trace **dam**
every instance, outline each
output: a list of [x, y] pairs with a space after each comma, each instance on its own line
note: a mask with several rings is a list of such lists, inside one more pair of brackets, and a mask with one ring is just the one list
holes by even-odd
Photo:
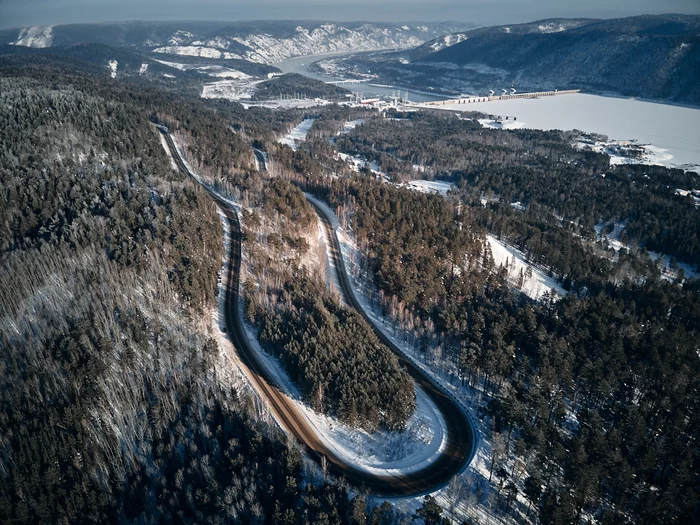
[[462, 97], [455, 99], [432, 101], [425, 102], [420, 105], [426, 106], [437, 106], [461, 104], [481, 103], [486, 102], [507, 100], [520, 99], [532, 99], [560, 95], [581, 93], [579, 88], [572, 90], [558, 90], [538, 92], [522, 93], [514, 93], [499, 95], [477, 96]]

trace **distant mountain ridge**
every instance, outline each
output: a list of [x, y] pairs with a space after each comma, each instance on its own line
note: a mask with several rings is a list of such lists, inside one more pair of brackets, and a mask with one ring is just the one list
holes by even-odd
[[412, 48], [441, 35], [465, 30], [474, 25], [459, 23], [380, 23], [358, 22], [341, 23], [310, 21], [253, 21], [249, 22], [130, 22], [120, 23], [84, 24], [21, 28], [0, 31], [0, 44], [34, 47], [68, 46], [87, 42], [118, 46], [134, 47], [141, 51], [208, 58], [239, 59], [268, 64], [299, 56], [337, 52], [365, 51], [392, 48], [399, 49]]
[[343, 63], [346, 71], [378, 74], [383, 81], [394, 82], [418, 88], [444, 89], [459, 93], [484, 93], [513, 85], [520, 91], [578, 88], [588, 91], [612, 93], [700, 105], [700, 16], [686, 15], [646, 15], [612, 20], [560, 19], [543, 20], [525, 24], [484, 27], [437, 38], [409, 51], [354, 58]]

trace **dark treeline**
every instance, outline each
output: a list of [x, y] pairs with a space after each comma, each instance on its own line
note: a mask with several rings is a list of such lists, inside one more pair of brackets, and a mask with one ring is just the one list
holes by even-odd
[[415, 397], [411, 377], [404, 371], [400, 371], [396, 357], [378, 341], [375, 335], [358, 314], [339, 305], [328, 293], [323, 282], [299, 276], [294, 280], [286, 282], [282, 293], [289, 296], [291, 303], [287, 308], [264, 312], [256, 305], [251, 306], [261, 327], [260, 341], [282, 360], [293, 379], [317, 411], [331, 413], [350, 425], [358, 425], [372, 431], [380, 427], [392, 430], [402, 429], [415, 407]]
[[253, 100], [262, 100], [277, 99], [285, 97], [292, 98], [310, 98], [308, 99], [320, 98], [334, 100], [344, 100], [350, 93], [347, 89], [318, 80], [313, 79], [296, 73], [289, 73], [263, 82], [256, 86], [256, 90], [252, 96]]
[[[696, 264], [700, 262], [700, 210], [696, 210], [692, 199], [675, 195], [675, 188], [692, 189], [700, 183], [697, 174], [658, 166], [632, 165], [610, 166], [607, 155], [574, 149], [571, 145], [573, 134], [556, 131], [520, 130], [503, 131], [482, 128], [476, 120], [422, 113], [417, 113], [407, 120], [373, 119], [338, 140], [338, 148], [342, 151], [380, 160], [387, 156], [424, 167], [427, 173], [456, 182], [467, 202], [478, 205], [482, 199], [539, 207], [540, 219], [573, 223], [578, 234], [593, 239], [595, 224], [613, 221], [626, 222], [621, 236], [625, 242], [672, 255], [681, 260]], [[388, 163], [397, 177], [416, 177], [412, 166]], [[527, 238], [512, 238], [521, 247], [527, 247]]]
[[[0, 523], [149, 522], [176, 523], [379, 523], [397, 516], [389, 507], [372, 508], [361, 495], [352, 500], [341, 483], [312, 482], [300, 454], [277, 429], [259, 418], [259, 406], [220, 368], [222, 356], [208, 326], [223, 249], [220, 222], [210, 197], [172, 168], [149, 118], [162, 118], [190, 140], [198, 163], [210, 162], [207, 172], [251, 180], [252, 158], [230, 126], [236, 122], [229, 111], [213, 105], [70, 70], [66, 66], [16, 67], [16, 61], [2, 61], [0, 84], [0, 312]], [[262, 129], [283, 117], [251, 113], [251, 129]]]

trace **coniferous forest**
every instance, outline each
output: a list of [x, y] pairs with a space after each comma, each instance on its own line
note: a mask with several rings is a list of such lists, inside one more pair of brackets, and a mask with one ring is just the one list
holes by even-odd
[[0, 211], [1, 215], [0, 366], [0, 523], [146, 522], [346, 523], [394, 517], [391, 507], [375, 508], [341, 483], [314, 479], [295, 444], [288, 442], [241, 382], [231, 381], [210, 328], [223, 252], [221, 225], [213, 203], [202, 189], [173, 168], [149, 119], [167, 122], [200, 153], [196, 159], [207, 174], [219, 173], [242, 186], [261, 187], [251, 176], [252, 154], [239, 134], [247, 131], [260, 140], [299, 116], [251, 112], [243, 126], [240, 107], [224, 109], [188, 98], [123, 83], [62, 65], [51, 67], [8, 59], [0, 62]]
[[[700, 517], [699, 394], [700, 283], [678, 272], [664, 274], [649, 254], [657, 250], [691, 265], [700, 262], [700, 210], [674, 190], [700, 187], [697, 174], [653, 166], [610, 166], [608, 156], [572, 147], [573, 133], [484, 129], [472, 116], [446, 117], [430, 113], [387, 114], [330, 106], [318, 109], [309, 138], [296, 152], [276, 141], [309, 114], [299, 109], [273, 111], [194, 96], [127, 80], [120, 82], [69, 61], [0, 55], [0, 523], [147, 522], [178, 523], [449, 523], [435, 497], [426, 497], [408, 514], [316, 469], [275, 424], [259, 398], [237, 374], [214, 329], [224, 249], [222, 225], [214, 203], [204, 190], [173, 167], [153, 123], [167, 125], [180, 142], [185, 157], [206, 182], [240, 205], [244, 254], [241, 290], [244, 318], [263, 349], [278, 359], [308, 405], [362, 430], [401, 431], [417, 406], [412, 380], [361, 317], [341, 304], [330, 288], [317, 219], [302, 190], [327, 201], [358, 248], [350, 272], [370, 292], [369, 303], [421, 362], [457, 388], [473, 393], [473, 414], [487, 425], [489, 448], [488, 510], [500, 521], [526, 519], [533, 523], [695, 523]], [[561, 284], [567, 294], [532, 300], [494, 259], [487, 235], [517, 247], [533, 266]], [[393, 184], [420, 176], [453, 182], [455, 188], [445, 196], [421, 193]], [[376, 161], [385, 177], [350, 168], [337, 151]], [[272, 168], [267, 174], [256, 170], [251, 145], [269, 153]], [[596, 234], [596, 227], [605, 232], [619, 228], [623, 249], [616, 251]], [[361, 118], [364, 123], [342, 133], [344, 122]], [[466, 487], [478, 499], [484, 485]]]
[[[538, 513], [542, 523], [577, 523], [594, 514], [603, 523], [691, 523], [698, 517], [698, 376], [697, 343], [700, 325], [700, 285], [696, 279], [669, 281], [649, 259], [645, 248], [624, 250], [613, 257], [589, 232], [598, 221], [624, 221], [626, 241], [665, 249], [689, 262], [696, 256], [694, 244], [700, 212], [669, 188], [698, 185], [698, 175], [654, 166], [603, 167], [608, 161], [600, 155], [574, 150], [561, 132], [485, 130], [475, 121], [416, 113], [389, 119], [373, 118], [336, 140], [338, 149], [389, 164], [404, 163], [404, 177], [417, 178], [412, 165], [420, 163], [432, 174], [455, 182], [457, 187], [447, 197], [423, 194], [382, 182], [369, 172], [349, 173], [344, 180], [297, 174], [301, 184], [331, 202], [360, 247], [355, 274], [376, 289], [375, 307], [385, 315], [424, 361], [481, 393], [482, 416], [489, 418], [494, 439], [491, 473], [503, 491], [502, 508], [506, 516], [516, 494], [521, 494]], [[503, 236], [568, 287], [569, 295], [533, 301], [510, 284], [503, 266], [496, 266], [484, 238], [487, 233]], [[318, 174], [334, 165], [322, 140], [311, 140], [303, 147]], [[529, 207], [524, 213], [509, 205], [517, 199]], [[524, 477], [518, 465], [528, 464]]]

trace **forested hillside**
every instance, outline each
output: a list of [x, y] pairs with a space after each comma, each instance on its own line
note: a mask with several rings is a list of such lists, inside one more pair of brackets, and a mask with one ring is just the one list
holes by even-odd
[[378, 160], [398, 180], [418, 177], [412, 165], [420, 165], [426, 174], [456, 182], [465, 200], [478, 207], [483, 199], [492, 207], [498, 207], [488, 223], [492, 231], [507, 238], [538, 261], [543, 258], [561, 274], [576, 282], [586, 279], [591, 271], [575, 267], [582, 262], [575, 257], [561, 259], [552, 243], [541, 242], [541, 235], [523, 235], [520, 228], [511, 225], [501, 217], [514, 215], [502, 210], [517, 202], [528, 209], [525, 219], [542, 230], [563, 229], [595, 240], [594, 226], [602, 222], [619, 222], [624, 224], [620, 239], [631, 247], [639, 246], [675, 256], [679, 260], [700, 264], [700, 212], [691, 200], [676, 195], [676, 188], [699, 187], [700, 178], [697, 174], [658, 166], [634, 165], [610, 165], [607, 155], [576, 149], [571, 145], [575, 137], [570, 133], [555, 131], [485, 129], [475, 120], [446, 116], [416, 113], [400, 120], [372, 119], [337, 140], [339, 151]]
[[[564, 230], [590, 280], [598, 285], [561, 298], [546, 298], [538, 303], [513, 290], [490, 257], [480, 223], [514, 221], [535, 229], [546, 213], [513, 220], [509, 199], [522, 197], [509, 193], [504, 206], [482, 207], [481, 192], [499, 196], [514, 190], [518, 172], [540, 181], [517, 180], [526, 191], [524, 203], [559, 192], [558, 177], [565, 172], [568, 188], [556, 211], [581, 223], [595, 208], [584, 201], [591, 184], [613, 211], [630, 205], [629, 201], [613, 205], [603, 185], [597, 185], [597, 164], [606, 160], [572, 150], [558, 133], [491, 131], [454, 119], [431, 127], [432, 117], [418, 116], [411, 121], [370, 121], [338, 139], [337, 146], [362, 152], [381, 151], [440, 171], [459, 163], [460, 196], [422, 195], [346, 169], [339, 180], [328, 176], [335, 162], [323, 156], [324, 146], [313, 140], [302, 147], [314, 169], [311, 178], [297, 172], [298, 182], [327, 199], [360, 247], [357, 278], [373, 289], [371, 300], [421, 360], [447, 377], [457, 373], [463, 390], [491, 421], [489, 478], [498, 489], [491, 512], [523, 519], [513, 508], [518, 493], [528, 501], [527, 514], [533, 509], [543, 524], [577, 523], [591, 515], [602, 522], [685, 523], [697, 521], [697, 494], [698, 376], [697, 341], [700, 324], [700, 286], [695, 279], [678, 285], [660, 278], [658, 274], [641, 267], [634, 278], [612, 279], [616, 267], [637, 263], [633, 253], [600, 266], [600, 256], [557, 219], [541, 231]], [[647, 186], [628, 180], [624, 200], [675, 203], [663, 190], [670, 181], [693, 175], [640, 165], [638, 176], [648, 175]], [[556, 236], [539, 238], [550, 255], [557, 250]], [[619, 190], [615, 168], [604, 178]], [[592, 278], [596, 266], [606, 273], [597, 281]], [[664, 220], [671, 229], [678, 214]], [[513, 167], [506, 174], [500, 163]], [[699, 213], [693, 207], [684, 214]]]
[[260, 83], [252, 97], [255, 100], [260, 100], [277, 99], [286, 97], [307, 98], [323, 98], [329, 100], [346, 100], [345, 95], [351, 95], [347, 89], [297, 74], [286, 74], [279, 77]]
[[345, 423], [371, 431], [379, 429], [401, 430], [415, 409], [415, 394], [412, 380], [390, 351], [379, 342], [368, 325], [353, 311], [341, 305], [326, 289], [324, 281], [326, 277], [325, 252], [319, 241], [316, 215], [298, 188], [282, 178], [260, 174], [250, 177], [229, 177], [219, 190], [248, 205], [242, 215], [245, 232], [245, 261], [243, 292], [247, 321], [254, 326], [263, 348], [279, 360], [307, 403], [320, 413], [331, 414]]
[[427, 64], [450, 63], [467, 68], [459, 75], [467, 83], [491, 84], [491, 89], [509, 85], [511, 81], [517, 82], [521, 90], [531, 90], [577, 88], [598, 91], [611, 91], [630, 96], [640, 96], [696, 104], [700, 103], [700, 97], [695, 72], [700, 61], [700, 16], [671, 15], [652, 15], [569, 24], [567, 20], [548, 20], [512, 27], [500, 26], [469, 31], [464, 41], [420, 59]]
[[439, 37], [411, 50], [392, 52], [382, 52], [326, 59], [334, 64], [333, 71], [342, 75], [373, 76], [383, 83], [453, 94], [468, 93], [485, 95], [491, 90], [509, 89], [513, 84], [519, 92], [576, 89], [597, 93], [611, 93], [698, 105], [700, 101], [697, 72], [700, 61], [700, 17], [696, 15], [659, 14], [604, 20], [580, 19], [550, 19], [521, 24], [482, 27]]
[[[0, 522], [369, 523], [440, 522], [440, 507], [431, 496], [414, 512], [402, 514], [316, 471], [275, 425], [238, 376], [214, 320], [223, 250], [220, 218], [209, 195], [172, 167], [153, 123], [168, 125], [197, 174], [240, 206], [243, 231], [243, 311], [264, 349], [277, 357], [309, 405], [364, 430], [400, 430], [415, 408], [415, 392], [407, 374], [359, 316], [342, 306], [327, 287], [325, 259], [315, 215], [296, 184], [328, 201], [357, 248], [349, 266], [372, 307], [412, 354], [471, 405], [486, 431], [480, 446], [489, 459], [486, 476], [461, 493], [492, 518], [562, 524], [593, 520], [602, 523], [684, 524], [698, 522], [700, 283], [677, 273], [664, 279], [645, 251], [653, 248], [697, 264], [700, 256], [700, 210], [674, 189], [699, 187], [697, 175], [652, 166], [610, 166], [606, 155], [574, 149], [571, 135], [558, 132], [488, 130], [472, 119], [416, 113], [377, 118], [368, 109], [320, 108], [307, 141], [296, 151], [275, 142], [306, 116], [303, 110], [273, 111], [162, 90], [133, 78], [113, 78], [90, 62], [27, 56], [0, 56], [0, 454]], [[525, 256], [563, 283], [568, 295], [534, 301], [514, 287], [488, 247], [487, 232], [521, 248]], [[434, 176], [453, 182], [457, 189], [446, 196], [421, 194], [344, 163], [337, 150], [375, 160], [395, 181]], [[617, 223], [628, 249], [615, 251], [596, 239], [595, 226], [609, 232]], [[270, 153], [271, 173], [256, 172], [251, 145]], [[361, 118], [366, 122], [352, 129], [346, 122]]]
[[[307, 476], [302, 456], [261, 414], [240, 383], [235, 382], [210, 327], [223, 248], [220, 222], [210, 197], [171, 166], [148, 116], [166, 121], [199, 152], [196, 161], [210, 172], [244, 178], [253, 162], [250, 150], [230, 126], [244, 129], [236, 115], [240, 108], [216, 109], [202, 103], [58, 67], [19, 66], [12, 60], [0, 63], [0, 261], [4, 278], [0, 282], [0, 517], [2, 523], [95, 522], [170, 522], [347, 523], [373, 513], [362, 496], [351, 501], [346, 488]], [[270, 134], [283, 116], [250, 112], [250, 130], [265, 127]], [[385, 507], [375, 515], [394, 515]]]

